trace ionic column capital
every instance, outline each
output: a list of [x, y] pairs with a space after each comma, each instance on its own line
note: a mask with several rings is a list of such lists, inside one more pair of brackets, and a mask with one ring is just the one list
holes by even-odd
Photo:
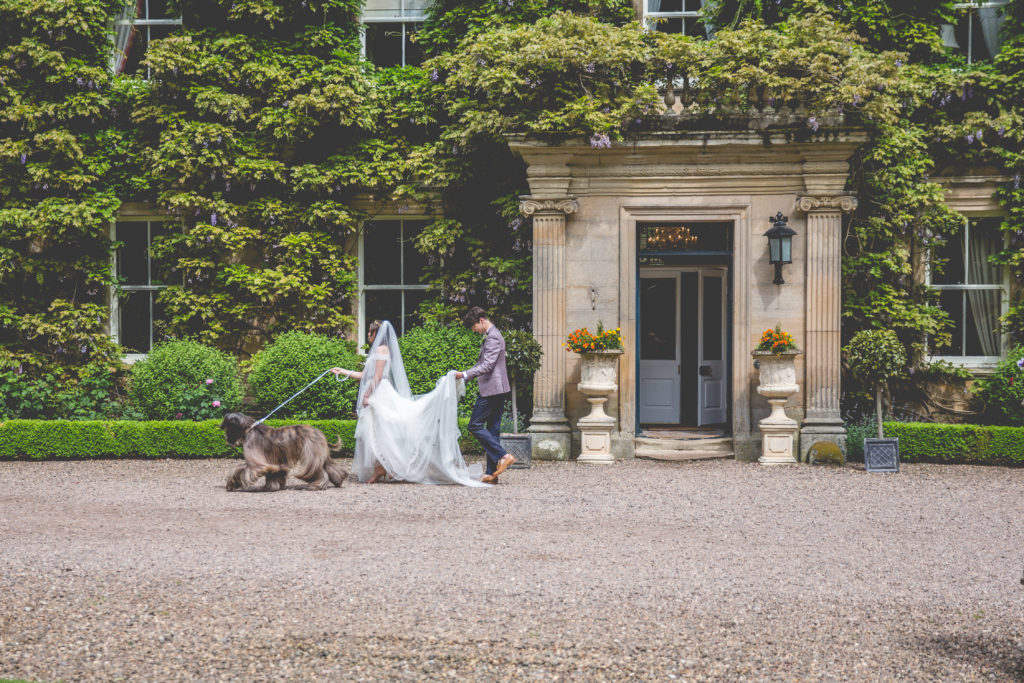
[[798, 197], [797, 204], [797, 209], [805, 213], [824, 212], [833, 212], [837, 211], [847, 213], [854, 211], [858, 205], [858, 198], [848, 195], [838, 195], [830, 196], [817, 195], [813, 196], [804, 196]]
[[521, 213], [527, 216], [531, 216], [535, 214], [553, 213], [567, 215], [578, 211], [578, 203], [576, 199], [571, 197], [557, 199], [537, 199], [529, 198], [521, 199], [519, 207]]

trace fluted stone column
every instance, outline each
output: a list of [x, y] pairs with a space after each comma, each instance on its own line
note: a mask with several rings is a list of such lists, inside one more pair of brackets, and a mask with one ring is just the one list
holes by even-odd
[[841, 374], [840, 330], [841, 314], [841, 248], [842, 214], [856, 209], [856, 197], [842, 196], [807, 196], [798, 198], [798, 208], [807, 214], [806, 299], [806, 329], [804, 346], [806, 411], [800, 434], [801, 460], [806, 462], [812, 447], [819, 446], [815, 449], [816, 459], [832, 453], [845, 460], [846, 435], [840, 412]]
[[571, 445], [571, 431], [565, 413], [566, 354], [562, 344], [566, 336], [565, 281], [565, 227], [567, 215], [576, 211], [578, 206], [574, 198], [542, 199], [525, 198], [519, 206], [524, 215], [533, 219], [533, 332], [543, 348], [542, 366], [534, 376], [533, 414], [530, 421], [532, 459], [568, 459]]

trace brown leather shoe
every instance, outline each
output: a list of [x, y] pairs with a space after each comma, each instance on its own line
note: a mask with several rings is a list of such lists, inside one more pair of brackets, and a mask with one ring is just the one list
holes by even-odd
[[510, 454], [506, 454], [499, 462], [493, 475], [495, 477], [501, 474], [510, 466], [515, 462], [515, 458]]

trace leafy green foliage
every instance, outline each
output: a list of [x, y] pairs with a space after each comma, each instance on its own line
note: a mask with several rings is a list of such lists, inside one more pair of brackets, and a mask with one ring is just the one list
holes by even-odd
[[[332, 366], [359, 370], [363, 363], [352, 342], [295, 331], [285, 333], [253, 357], [253, 366], [248, 378], [250, 388], [259, 410], [265, 413], [272, 410]], [[310, 387], [274, 415], [281, 417], [296, 417], [320, 419], [339, 417], [353, 417], [358, 385], [357, 381], [339, 381], [331, 373]]]
[[148, 419], [209, 419], [237, 409], [241, 403], [243, 393], [239, 368], [236, 360], [228, 354], [193, 340], [177, 340], [156, 344], [147, 357], [132, 366], [128, 384], [129, 401]]
[[[412, 392], [417, 395], [433, 390], [438, 379], [451, 370], [467, 370], [475, 364], [478, 357], [482, 341], [480, 336], [462, 326], [424, 326], [408, 330], [399, 340], [399, 345]], [[476, 382], [466, 382], [466, 395], [459, 401], [459, 416], [468, 418], [479, 391]]]
[[999, 424], [1024, 425], [1024, 346], [1018, 346], [1010, 351], [1007, 357], [998, 364], [994, 373], [978, 381], [975, 394], [986, 404], [989, 419]]
[[76, 367], [95, 361], [102, 363], [115, 359], [119, 352], [106, 333], [104, 295], [111, 282], [107, 228], [120, 202], [103, 180], [110, 164], [108, 150], [102, 141], [108, 121], [107, 22], [117, 3], [110, 0], [78, 0], [66, 3], [50, 0], [3, 0], [0, 4], [0, 156], [0, 332], [0, 365], [20, 368], [28, 379], [46, 382], [45, 376], [60, 376], [62, 380], [76, 381]]
[[[28, 459], [39, 460], [62, 459], [137, 458], [235, 458], [241, 456], [241, 448], [228, 445], [219, 426], [220, 420], [191, 421], [88, 421], [11, 420], [0, 423], [0, 459]], [[322, 431], [331, 445], [341, 438], [341, 453], [350, 456], [355, 450], [355, 420], [315, 420], [307, 423]], [[463, 453], [479, 453], [479, 445], [468, 433], [468, 419], [460, 419], [460, 447]], [[297, 423], [293, 421], [271, 419], [265, 423], [273, 428]]]
[[855, 335], [844, 349], [847, 361], [852, 373], [860, 377], [866, 382], [878, 385], [882, 385], [906, 372], [907, 358], [905, 351], [896, 334], [891, 330], [863, 330]]
[[510, 380], [520, 383], [529, 382], [533, 374], [540, 369], [543, 353], [542, 347], [535, 337], [529, 332], [524, 330], [507, 330], [502, 332], [506, 345], [506, 364]]

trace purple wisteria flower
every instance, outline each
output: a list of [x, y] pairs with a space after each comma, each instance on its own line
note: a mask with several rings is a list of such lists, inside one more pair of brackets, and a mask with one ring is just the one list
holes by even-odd
[[594, 148], [598, 149], [607, 148], [611, 148], [611, 142], [609, 136], [605, 133], [596, 133], [590, 137], [590, 145]]
[[1017, 361], [1016, 364], [1018, 368], [1024, 370], [1024, 357], [1023, 357]]
[[210, 214], [210, 225], [212, 226], [216, 226], [217, 224], [217, 215], [215, 212]]
[[430, 79], [433, 82], [437, 82], [439, 79], [439, 74], [436, 68], [431, 70]]
[[819, 129], [820, 124], [815, 116], [810, 116], [807, 121], [807, 125], [815, 132]]
[[20, 161], [21, 165], [25, 165], [27, 160], [27, 154], [25, 153], [21, 153], [20, 157]]

